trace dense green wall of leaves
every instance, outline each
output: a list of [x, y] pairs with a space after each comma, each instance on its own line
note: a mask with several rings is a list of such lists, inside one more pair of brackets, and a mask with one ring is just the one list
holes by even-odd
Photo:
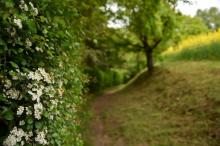
[[76, 6], [76, 2], [65, 0], [61, 1], [55, 0], [6, 0], [1, 0], [0, 3], [0, 124], [1, 128], [0, 142], [6, 146], [21, 145], [58, 145], [67, 146], [72, 145], [79, 146], [83, 145], [81, 138], [79, 124], [80, 126], [79, 110], [83, 102], [81, 97], [82, 93], [84, 78], [80, 68], [81, 60], [80, 54], [81, 44], [79, 33], [79, 23], [77, 19], [79, 16]]

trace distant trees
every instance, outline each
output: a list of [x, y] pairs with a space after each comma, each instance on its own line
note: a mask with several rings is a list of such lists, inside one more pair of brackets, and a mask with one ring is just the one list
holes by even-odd
[[210, 30], [218, 30], [216, 29], [220, 28], [220, 10], [219, 12], [218, 8], [214, 7], [209, 8], [211, 9], [202, 10], [198, 10], [196, 16], [202, 19], [206, 25], [207, 25]]
[[181, 40], [189, 36], [196, 35], [203, 33], [207, 33], [209, 30], [209, 29], [205, 24], [202, 19], [201, 19], [197, 17], [192, 17], [180, 14], [178, 14], [176, 18], [177, 23], [178, 21], [178, 25], [176, 25], [175, 32], [175, 37], [171, 39], [174, 45], [178, 44]]
[[[89, 74], [91, 77], [90, 87], [95, 88], [101, 84], [105, 87], [104, 83], [100, 83], [103, 75], [110, 76], [112, 70], [119, 70], [124, 69], [133, 74], [138, 71], [138, 65], [127, 65], [129, 64], [141, 64], [141, 69], [145, 64], [149, 72], [153, 72], [155, 57], [164, 49], [174, 44], [176, 44], [182, 39], [190, 35], [194, 35], [209, 31], [207, 27], [200, 18], [192, 18], [188, 16], [185, 16], [175, 11], [175, 8], [177, 0], [129, 0], [131, 1], [123, 0], [114, 0], [110, 1], [105, 0], [101, 1], [90, 1], [79, 6], [83, 8], [78, 12], [81, 14], [79, 20], [83, 27], [82, 38], [83, 46], [85, 52], [83, 53], [86, 67], [85, 72]], [[125, 56], [132, 52], [133, 57], [141, 53], [141, 59], [137, 58], [136, 61], [132, 57], [133, 62], [125, 61], [122, 55]], [[117, 23], [117, 28], [110, 28], [109, 22], [112, 21]], [[107, 81], [106, 76], [103, 80]], [[124, 78], [127, 79], [133, 75]], [[111, 23], [111, 27], [115, 25]], [[142, 61], [146, 58], [146, 62]], [[190, 3], [189, 1], [182, 1]], [[138, 59], [142, 62], [139, 63]]]
[[[132, 49], [138, 52], [144, 52], [146, 57], [146, 62], [149, 72], [152, 72], [154, 67], [154, 57], [155, 51], [160, 52], [162, 48], [166, 48], [168, 44], [178, 41], [177, 36], [184, 32], [184, 36], [187, 33], [193, 34], [197, 34], [206, 29], [204, 25], [197, 29], [197, 24], [200, 25], [202, 21], [198, 19], [192, 19], [181, 16], [175, 12], [175, 7], [177, 0], [133, 0], [129, 1], [123, 0], [119, 0], [115, 1], [105, 1], [95, 2], [93, 7], [96, 7], [96, 10], [95, 10], [88, 6], [88, 10], [90, 11], [82, 12], [88, 16], [84, 17], [87, 19], [85, 24], [87, 25], [84, 39], [87, 50], [86, 51], [86, 60], [90, 67], [94, 68], [94, 65], [108, 66], [113, 64], [109, 64], [109, 60], [112, 63], [117, 59], [116, 63], [121, 59], [117, 57], [118, 50], [115, 48], [124, 48], [124, 52], [129, 51]], [[124, 22], [123, 28], [119, 28], [115, 31], [108, 28], [108, 21], [113, 19], [117, 22]], [[190, 29], [186, 30], [182, 24], [186, 23], [187, 26], [187, 20], [190, 25]], [[111, 7], [116, 7], [115, 13], [111, 11]], [[188, 0], [183, 2], [189, 2]]]
[[[176, 13], [175, 8], [176, 4], [179, 0], [156, 0], [152, 1], [146, 0], [133, 0], [129, 1], [123, 0], [117, 0], [118, 6], [122, 8], [116, 19], [123, 19], [129, 21], [126, 27], [129, 32], [135, 36], [135, 39], [131, 40], [132, 39], [126, 39], [130, 41], [130, 45], [133, 45], [133, 47], [136, 47], [136, 50], [143, 51], [146, 56], [146, 62], [148, 70], [151, 73], [154, 67], [154, 57], [155, 52], [160, 52], [164, 48], [173, 43], [176, 43], [181, 40], [185, 36], [198, 34], [203, 32], [207, 32], [207, 28], [200, 19], [196, 18], [192, 18], [179, 14], [181, 13]], [[181, 0], [186, 3], [190, 3], [190, 1], [186, 0]]]

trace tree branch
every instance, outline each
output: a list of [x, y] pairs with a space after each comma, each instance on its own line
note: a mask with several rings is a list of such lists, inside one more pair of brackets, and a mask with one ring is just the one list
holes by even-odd
[[161, 38], [157, 40], [155, 40], [155, 45], [154, 43], [153, 48], [156, 48], [162, 40]]

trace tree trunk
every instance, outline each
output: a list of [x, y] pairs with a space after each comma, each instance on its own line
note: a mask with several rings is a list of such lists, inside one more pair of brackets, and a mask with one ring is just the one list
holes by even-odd
[[151, 46], [149, 45], [147, 39], [147, 35], [146, 37], [145, 35], [141, 37], [142, 42], [143, 44], [143, 48], [145, 52], [147, 64], [147, 67], [149, 74], [152, 74], [154, 68], [153, 55], [153, 49], [155, 49], [159, 43], [160, 43], [161, 39], [155, 41], [155, 44]]
[[153, 49], [146, 49], [145, 51], [146, 55], [147, 65], [148, 72], [151, 74], [153, 71], [154, 66], [153, 59]]

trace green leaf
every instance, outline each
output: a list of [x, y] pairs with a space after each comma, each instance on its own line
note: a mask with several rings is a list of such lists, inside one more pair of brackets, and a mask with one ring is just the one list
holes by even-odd
[[46, 20], [47, 19], [43, 16], [40, 16], [40, 20], [41, 22], [45, 22]]
[[0, 95], [0, 101], [3, 101], [7, 98], [1, 94]]
[[29, 132], [30, 131], [33, 129], [33, 125], [31, 124], [27, 125], [26, 124], [26, 128]]
[[30, 116], [27, 120], [28, 125], [29, 124], [32, 124], [33, 122], [33, 120]]
[[30, 70], [28, 68], [24, 67], [22, 67], [22, 70], [25, 72], [29, 72]]
[[23, 48], [19, 48], [18, 51], [20, 53], [21, 53], [25, 50]]
[[14, 7], [14, 2], [11, 0], [7, 0], [5, 3], [6, 7], [10, 8]]
[[43, 127], [43, 123], [39, 122], [36, 122], [35, 125], [37, 129], [42, 129]]
[[20, 68], [19, 67], [15, 62], [11, 61], [10, 60], [10, 65], [11, 63], [12, 67], [16, 68]]
[[21, 63], [23, 66], [27, 65], [27, 61], [25, 59], [21, 59]]
[[5, 108], [3, 112], [3, 116], [5, 119], [10, 121], [14, 119], [14, 114], [12, 110], [8, 108]]
[[27, 19], [27, 25], [30, 31], [34, 33], [37, 33], [37, 27], [34, 20], [33, 19], [29, 19], [28, 21]]
[[4, 40], [0, 39], [0, 45], [5, 46], [6, 44]]

